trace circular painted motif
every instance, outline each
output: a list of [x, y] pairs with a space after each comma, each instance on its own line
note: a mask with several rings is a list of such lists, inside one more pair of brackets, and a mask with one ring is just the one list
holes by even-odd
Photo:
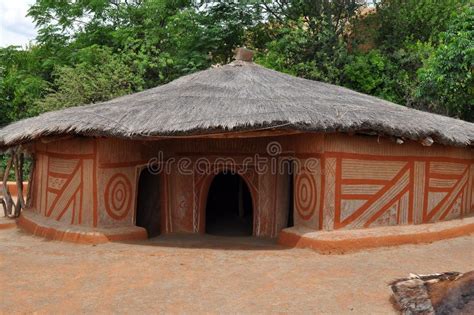
[[104, 198], [105, 200], [105, 207], [107, 212], [109, 216], [117, 220], [120, 220], [126, 217], [129, 213], [132, 200], [132, 186], [128, 178], [123, 174], [116, 174], [110, 178], [106, 186]]
[[309, 220], [312, 216], [316, 208], [317, 202], [317, 194], [316, 183], [313, 176], [307, 173], [302, 173], [297, 176], [296, 183], [296, 199], [295, 197], [296, 207], [297, 211], [301, 218], [305, 220]]

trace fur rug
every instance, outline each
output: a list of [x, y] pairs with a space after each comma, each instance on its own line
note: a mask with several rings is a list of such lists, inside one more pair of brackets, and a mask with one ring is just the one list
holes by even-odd
[[395, 304], [402, 314], [420, 314], [424, 315], [433, 314], [474, 314], [474, 270], [463, 274], [457, 272], [447, 272], [443, 273], [426, 275], [410, 274], [408, 278], [399, 279], [389, 283], [393, 292]]

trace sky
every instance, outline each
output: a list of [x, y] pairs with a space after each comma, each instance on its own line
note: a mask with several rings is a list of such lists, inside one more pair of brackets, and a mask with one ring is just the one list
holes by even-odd
[[5, 47], [11, 45], [18, 45], [23, 47], [36, 37], [35, 26], [31, 18], [25, 16], [29, 8], [36, 0], [0, 0], [0, 47]]

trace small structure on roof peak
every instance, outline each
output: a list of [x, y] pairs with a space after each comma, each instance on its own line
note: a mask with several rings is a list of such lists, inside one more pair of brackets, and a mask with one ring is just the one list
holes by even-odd
[[244, 47], [239, 47], [235, 49], [235, 54], [234, 59], [237, 60], [249, 62], [253, 62], [253, 57], [254, 53], [253, 50], [248, 49]]

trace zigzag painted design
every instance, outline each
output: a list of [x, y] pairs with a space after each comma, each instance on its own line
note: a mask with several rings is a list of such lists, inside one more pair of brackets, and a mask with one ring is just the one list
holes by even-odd
[[[70, 222], [72, 224], [81, 222], [82, 210], [80, 202], [82, 191], [82, 161], [72, 160], [49, 159], [50, 171], [48, 176], [47, 201], [47, 207], [46, 216], [51, 217], [59, 221], [61, 220]], [[60, 173], [51, 171], [56, 165], [66, 162], [71, 166], [66, 172]], [[55, 185], [58, 181], [59, 178], [61, 181], [61, 186]]]
[[426, 187], [425, 202], [423, 210], [423, 222], [434, 222], [439, 220], [443, 220], [452, 212], [462, 210], [458, 207], [455, 207], [455, 204], [461, 204], [466, 195], [466, 190], [468, 182], [470, 169], [469, 165], [465, 165], [450, 163], [443, 163], [435, 162], [430, 164], [429, 160], [426, 164], [427, 180], [425, 181]]
[[419, 158], [411, 157], [407, 158], [380, 156], [370, 156], [340, 153], [330, 153], [336, 160], [334, 229], [355, 228], [415, 223], [426, 223], [461, 217], [471, 211], [472, 184], [470, 184], [471, 171], [471, 165], [470, 161], [436, 158]]
[[[63, 154], [38, 151], [38, 171], [35, 177], [36, 184], [35, 201], [36, 211], [47, 217], [63, 222], [71, 224], [83, 224], [93, 226], [97, 226], [96, 180], [95, 171], [95, 154]], [[88, 205], [84, 210], [83, 205]]]

